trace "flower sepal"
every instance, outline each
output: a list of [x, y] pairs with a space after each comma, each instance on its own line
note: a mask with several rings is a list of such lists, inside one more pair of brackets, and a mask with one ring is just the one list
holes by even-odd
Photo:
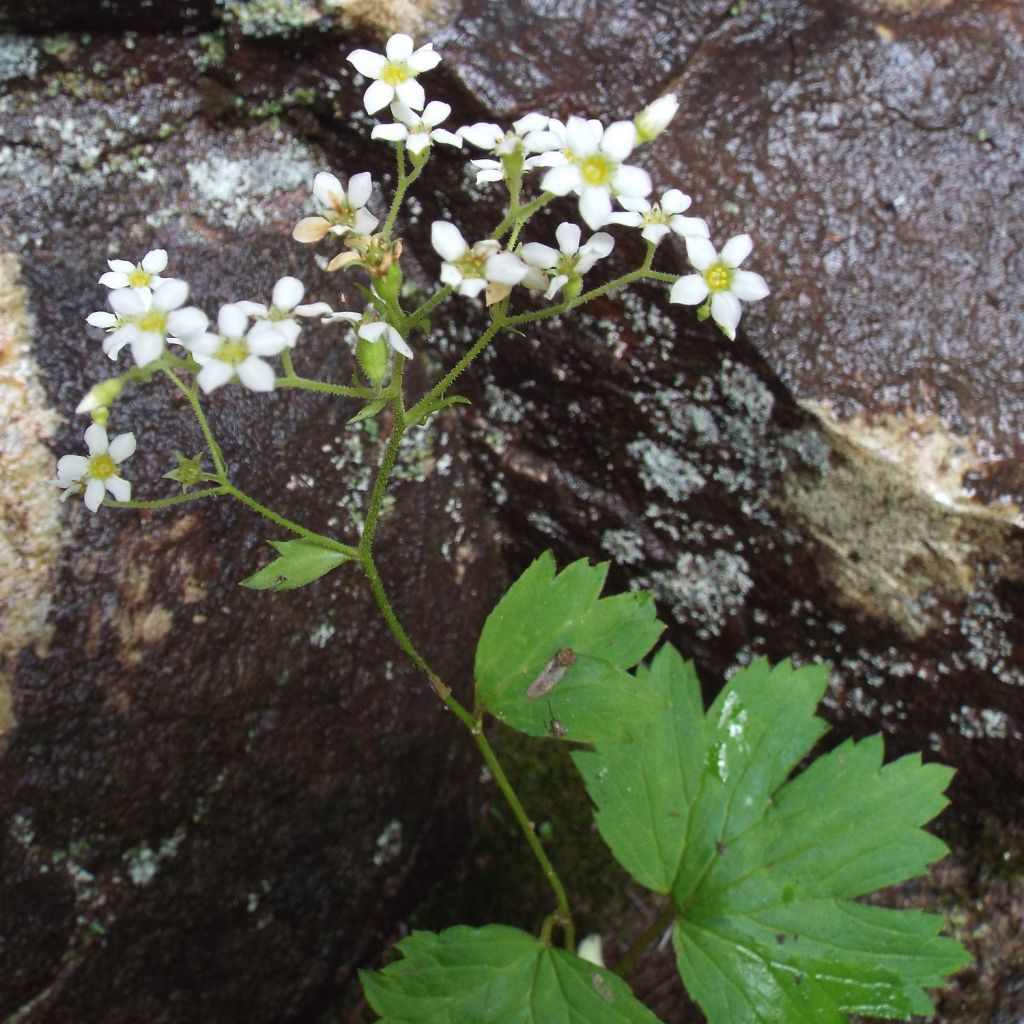
[[388, 377], [388, 364], [389, 360], [388, 345], [383, 339], [371, 340], [366, 338], [361, 335], [357, 335], [356, 346], [356, 356], [363, 373], [372, 385], [379, 388]]
[[186, 493], [190, 488], [205, 482], [220, 483], [219, 477], [203, 470], [201, 464], [205, 454], [201, 452], [191, 458], [187, 458], [179, 451], [175, 451], [178, 464], [176, 468], [162, 475], [162, 478], [172, 480], [180, 484], [182, 493]]

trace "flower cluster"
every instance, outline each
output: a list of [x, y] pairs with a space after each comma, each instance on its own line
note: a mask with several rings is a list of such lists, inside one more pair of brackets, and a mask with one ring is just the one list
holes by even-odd
[[[358, 48], [347, 59], [368, 82], [362, 103], [371, 115], [388, 109], [391, 120], [376, 124], [370, 137], [394, 145], [398, 166], [396, 190], [385, 217], [375, 212], [375, 185], [368, 170], [342, 178], [324, 170], [311, 182], [314, 211], [294, 224], [293, 239], [310, 245], [330, 238], [344, 247], [326, 262], [326, 270], [366, 271], [370, 283], [356, 286], [366, 303], [363, 310], [335, 312], [327, 302], [304, 303], [305, 287], [295, 276], [280, 277], [268, 302], [241, 300], [222, 305], [214, 320], [188, 302], [189, 285], [167, 273], [168, 255], [164, 249], [149, 250], [138, 263], [113, 258], [98, 281], [109, 290], [109, 309], [90, 313], [87, 323], [104, 331], [103, 350], [113, 361], [130, 349], [133, 367], [92, 387], [77, 407], [95, 420], [85, 435], [89, 455], [61, 458], [56, 481], [66, 496], [79, 493], [94, 512], [108, 493], [117, 501], [129, 501], [130, 487], [119, 466], [135, 450], [134, 434], [124, 433], [108, 442], [105, 428], [109, 412], [128, 382], [145, 382], [162, 372], [186, 393], [200, 417], [197, 399], [233, 383], [254, 393], [317, 383], [296, 377], [290, 362], [305, 320], [315, 317], [350, 330], [357, 362], [352, 385], [323, 385], [330, 392], [364, 398], [368, 403], [360, 416], [376, 414], [401, 381], [402, 360], [415, 356], [409, 337], [450, 293], [470, 299], [484, 297], [500, 327], [515, 288], [531, 291], [539, 308], [512, 320], [517, 322], [565, 312], [628, 281], [644, 279], [670, 284], [669, 302], [698, 306], [698, 318], [713, 318], [727, 337], [734, 338], [743, 303], [765, 298], [769, 290], [762, 276], [740, 268], [753, 247], [749, 235], [739, 234], [716, 251], [707, 220], [687, 214], [693, 201], [678, 188], [670, 188], [655, 202], [651, 176], [633, 160], [638, 149], [662, 134], [679, 110], [675, 96], [661, 96], [631, 119], [609, 122], [572, 115], [563, 120], [538, 112], [527, 113], [507, 129], [486, 121], [449, 129], [450, 105], [428, 97], [418, 77], [436, 67], [441, 59], [430, 44], [416, 48], [409, 35], [395, 34], [387, 41], [384, 54]], [[503, 182], [509, 194], [508, 214], [489, 236], [470, 243], [456, 224], [442, 219], [431, 224], [430, 241], [440, 260], [440, 288], [413, 314], [403, 309], [402, 240], [393, 234], [401, 204], [439, 143], [453, 151], [469, 146], [485, 155], [471, 158], [478, 185]], [[614, 227], [638, 231], [648, 248], [640, 269], [583, 292], [583, 280], [615, 248]], [[578, 223], [563, 219], [550, 240], [528, 237], [530, 217], [551, 201], [572, 195], [589, 238]], [[682, 239], [693, 272], [680, 275], [653, 269], [654, 253], [673, 234]], [[285, 376], [279, 377], [273, 359], [281, 358]]]

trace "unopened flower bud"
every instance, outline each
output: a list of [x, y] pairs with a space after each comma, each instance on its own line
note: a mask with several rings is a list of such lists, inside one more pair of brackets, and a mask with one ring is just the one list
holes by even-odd
[[650, 142], [663, 132], [675, 115], [679, 105], [675, 94], [668, 94], [654, 101], [636, 115], [635, 122], [638, 143]]
[[105, 406], [96, 409], [91, 412], [91, 418], [93, 422], [101, 427], [105, 428], [107, 424], [109, 416], [109, 408]]
[[80, 414], [87, 413], [93, 413], [93, 419], [96, 419], [95, 412], [100, 409], [107, 408], [117, 399], [124, 387], [123, 380], [119, 377], [114, 377], [95, 385], [84, 397], [76, 408], [76, 413]]

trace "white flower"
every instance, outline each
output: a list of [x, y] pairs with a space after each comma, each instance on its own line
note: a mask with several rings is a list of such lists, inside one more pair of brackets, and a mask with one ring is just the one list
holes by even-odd
[[329, 323], [343, 321], [351, 323], [356, 329], [357, 336], [369, 342], [376, 342], [382, 339], [386, 340], [391, 348], [408, 358], [413, 358], [414, 354], [400, 333], [392, 326], [384, 321], [375, 318], [370, 312], [366, 310], [363, 314], [351, 312], [337, 312], [323, 318], [323, 323]]
[[308, 243], [318, 241], [329, 232], [340, 235], [350, 232], [360, 235], [372, 234], [378, 223], [378, 218], [365, 209], [372, 192], [372, 179], [369, 172], [362, 172], [350, 177], [347, 192], [336, 176], [328, 172], [320, 172], [314, 177], [313, 194], [321, 208], [318, 216], [302, 218], [293, 229], [293, 238], [301, 242]]
[[649, 142], [662, 133], [674, 117], [678, 109], [679, 104], [675, 95], [668, 94], [654, 101], [637, 114], [634, 120], [638, 143]]
[[752, 241], [749, 235], [744, 234], [729, 238], [719, 254], [708, 239], [697, 236], [686, 237], [687, 254], [691, 264], [699, 273], [682, 276], [672, 285], [669, 302], [691, 305], [699, 304], [710, 298], [710, 314], [730, 340], [734, 340], [736, 327], [741, 317], [741, 301], [756, 301], [764, 298], [770, 293], [767, 284], [759, 274], [737, 269], [752, 250]]
[[397, 99], [415, 110], [423, 110], [425, 102], [424, 90], [416, 80], [416, 76], [437, 66], [441, 59], [429, 43], [414, 51], [412, 38], [405, 34], [399, 33], [390, 37], [386, 44], [384, 55], [363, 49], [358, 49], [349, 54], [347, 58], [363, 76], [374, 80], [364, 95], [364, 107], [371, 115]]
[[270, 306], [252, 301], [242, 301], [235, 304], [248, 316], [256, 320], [249, 334], [265, 331], [277, 332], [283, 339], [286, 347], [295, 348], [302, 325], [294, 318], [320, 316], [333, 312], [330, 305], [324, 302], [300, 304], [304, 294], [304, 285], [296, 277], [284, 276], [275, 283]]
[[433, 246], [443, 260], [440, 276], [443, 282], [450, 285], [461, 295], [474, 298], [487, 287], [489, 304], [507, 295], [512, 286], [522, 281], [530, 268], [512, 253], [502, 251], [498, 242], [491, 240], [478, 241], [471, 249], [455, 225], [444, 221], [437, 221], [432, 224], [431, 240]]
[[149, 364], [161, 356], [169, 336], [183, 341], [204, 331], [208, 323], [207, 317], [195, 307], [182, 307], [188, 296], [188, 285], [183, 281], [173, 279], [162, 282], [151, 294], [129, 288], [119, 289], [111, 292], [108, 300], [117, 315], [112, 322], [98, 313], [91, 314], [87, 321], [94, 326], [106, 326], [114, 329], [103, 341], [103, 349], [113, 360], [126, 344], [130, 345], [135, 362], [141, 367]]
[[236, 378], [247, 389], [258, 392], [268, 392], [274, 389], [276, 375], [272, 366], [259, 357], [279, 355], [288, 345], [285, 335], [275, 330], [252, 330], [247, 333], [248, 318], [240, 304], [224, 304], [220, 309], [217, 322], [218, 334], [206, 333], [188, 340], [187, 347], [202, 368], [197, 376], [198, 385], [207, 394]]
[[111, 289], [133, 288], [138, 289], [153, 289], [166, 279], [158, 276], [167, 266], [167, 251], [162, 249], [148, 251], [139, 264], [133, 264], [129, 261], [116, 259], [107, 261], [110, 270], [101, 276], [99, 283]]
[[89, 452], [88, 456], [66, 455], [59, 459], [57, 467], [57, 478], [52, 482], [64, 490], [60, 498], [63, 502], [71, 494], [83, 494], [86, 506], [95, 513], [103, 502], [104, 494], [109, 491], [116, 501], [130, 501], [132, 485], [121, 477], [119, 465], [133, 454], [136, 449], [136, 441], [133, 433], [122, 433], [109, 442], [106, 430], [95, 422], [85, 431], [85, 441]]
[[[593, 229], [603, 226], [612, 212], [611, 195], [640, 199], [649, 194], [652, 188], [648, 172], [623, 162], [635, 146], [636, 130], [632, 122], [618, 121], [605, 128], [597, 121], [570, 116], [564, 128], [564, 153], [567, 163], [549, 169], [541, 183], [541, 189], [561, 196], [573, 191], [580, 196], [579, 209], [584, 221]], [[559, 123], [552, 120], [549, 125], [557, 132]]]
[[598, 260], [607, 257], [614, 247], [614, 239], [605, 232], [595, 233], [584, 245], [580, 246], [581, 230], [579, 226], [570, 222], [562, 222], [555, 231], [559, 251], [541, 243], [528, 243], [522, 246], [519, 254], [525, 262], [535, 268], [556, 271], [545, 294], [545, 298], [550, 299], [572, 278], [581, 276], [591, 269]]
[[658, 245], [670, 230], [683, 237], [694, 235], [709, 238], [708, 224], [702, 218], [686, 217], [680, 215], [690, 207], [692, 199], [677, 189], [671, 189], [664, 194], [660, 202], [653, 205], [645, 199], [620, 197], [619, 202], [628, 212], [610, 214], [608, 223], [642, 227], [642, 236], [648, 241]]
[[396, 101], [390, 105], [392, 116], [396, 118], [396, 123], [378, 125], [372, 130], [371, 137], [395, 142], [403, 141], [410, 152], [417, 155], [431, 146], [432, 140], [461, 148], [462, 140], [458, 134], [436, 127], [449, 116], [451, 109], [448, 104], [438, 101], [429, 102], [421, 115], [400, 101]]
[[557, 153], [562, 144], [561, 136], [548, 129], [549, 117], [537, 113], [530, 113], [514, 122], [512, 130], [505, 132], [497, 124], [480, 122], [459, 129], [458, 135], [478, 148], [494, 153], [500, 159], [475, 159], [471, 161], [477, 168], [477, 184], [502, 180], [505, 176], [506, 158], [522, 160], [521, 171], [525, 172], [542, 165], [551, 165], [551, 161], [533, 154], [557, 154], [555, 162], [564, 162], [564, 157]]

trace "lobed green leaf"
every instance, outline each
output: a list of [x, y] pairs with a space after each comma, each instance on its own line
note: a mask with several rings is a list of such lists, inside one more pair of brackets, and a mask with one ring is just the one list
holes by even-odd
[[268, 542], [279, 552], [279, 557], [254, 574], [242, 581], [241, 585], [252, 589], [281, 591], [295, 589], [312, 582], [351, 559], [348, 555], [305, 538], [293, 540]]
[[793, 668], [787, 661], [772, 668], [762, 659], [737, 673], [705, 714], [693, 666], [668, 646], [659, 651], [645, 678], [662, 695], [672, 712], [633, 731], [628, 743], [605, 743], [573, 755], [597, 809], [597, 825], [616, 858], [641, 884], [671, 895], [678, 911], [674, 939], [679, 969], [687, 988], [713, 1024], [842, 1024], [850, 1013], [897, 1019], [932, 1011], [926, 991], [968, 961], [957, 942], [940, 936], [941, 917], [856, 904], [852, 899], [919, 874], [946, 852], [943, 843], [920, 828], [943, 808], [952, 770], [911, 755], [884, 766], [881, 737], [845, 742], [789, 781], [789, 776], [827, 728], [814, 712], [827, 684], [826, 667]]
[[634, 998], [627, 985], [613, 973], [563, 950], [546, 945], [527, 933], [506, 926], [494, 925], [477, 929], [461, 926], [440, 933], [416, 932], [396, 945], [404, 958], [380, 971], [359, 973], [368, 1002], [385, 1024], [573, 1024], [657, 1024], [657, 1019]]
[[[627, 723], [651, 720], [664, 710], [661, 696], [628, 672], [647, 654], [663, 630], [648, 593], [627, 593], [601, 599], [608, 563], [593, 566], [581, 559], [556, 574], [553, 555], [546, 551], [515, 582], [487, 618], [476, 652], [475, 672], [477, 705], [514, 727], [535, 737], [558, 733], [580, 742], [623, 738]], [[570, 650], [575, 660], [538, 696], [527, 695], [562, 650]]]

